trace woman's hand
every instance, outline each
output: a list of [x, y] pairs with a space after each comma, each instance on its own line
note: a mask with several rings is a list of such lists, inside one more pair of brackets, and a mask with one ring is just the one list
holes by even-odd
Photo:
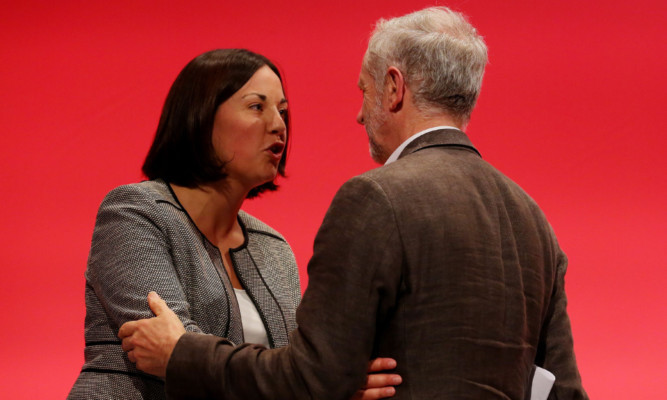
[[369, 363], [367, 379], [366, 383], [352, 398], [352, 400], [369, 400], [380, 399], [390, 397], [395, 394], [395, 386], [402, 382], [401, 376], [396, 374], [380, 373], [376, 372], [394, 369], [396, 366], [396, 361], [390, 358], [376, 358]]

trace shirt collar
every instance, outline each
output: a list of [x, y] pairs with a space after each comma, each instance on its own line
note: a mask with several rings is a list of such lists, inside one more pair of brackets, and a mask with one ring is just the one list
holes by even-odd
[[447, 129], [454, 129], [459, 130], [458, 128], [451, 126], [436, 126], [419, 132], [411, 136], [407, 139], [400, 145], [395, 150], [390, 156], [387, 160], [384, 165], [387, 165], [397, 160], [404, 149], [413, 141], [419, 137], [425, 134], [436, 130]]

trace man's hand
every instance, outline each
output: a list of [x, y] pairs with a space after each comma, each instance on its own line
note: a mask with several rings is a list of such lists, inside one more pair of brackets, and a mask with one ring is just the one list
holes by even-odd
[[395, 386], [402, 382], [401, 376], [396, 374], [376, 373], [375, 372], [383, 371], [392, 369], [396, 367], [396, 361], [390, 358], [376, 358], [369, 363], [367, 379], [366, 383], [363, 388], [355, 393], [351, 400], [372, 400], [390, 397], [395, 394]]
[[155, 292], [149, 292], [148, 297], [149, 306], [156, 317], [127, 322], [121, 326], [118, 336], [122, 341], [122, 349], [128, 354], [128, 358], [142, 371], [164, 378], [166, 374], [166, 370], [169, 359], [177, 342], [185, 332], [183, 325], [177, 316]]

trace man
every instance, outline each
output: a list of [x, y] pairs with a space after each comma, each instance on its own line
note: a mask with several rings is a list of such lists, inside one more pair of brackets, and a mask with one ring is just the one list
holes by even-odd
[[386, 165], [349, 180], [337, 193], [315, 239], [314, 254], [308, 266], [309, 284], [297, 313], [298, 329], [291, 333], [289, 347], [271, 350], [248, 344], [237, 346], [222, 338], [186, 333], [163, 302], [152, 293], [148, 300], [158, 317], [126, 324], [120, 330], [124, 349], [141, 370], [166, 377], [166, 392], [173, 397], [245, 399], [267, 398], [284, 399], [346, 399], [363, 383], [367, 360], [378, 355], [395, 358], [404, 383], [395, 389], [398, 399], [519, 399], [529, 397], [533, 363], [552, 371], [557, 379], [550, 396], [561, 399], [586, 399], [574, 355], [564, 287], [566, 260], [542, 211], [522, 189], [483, 160], [463, 131], [478, 97], [487, 56], [485, 43], [463, 16], [444, 8], [430, 8], [377, 24], [363, 61], [359, 82], [364, 98], [357, 120], [367, 129], [373, 160]]

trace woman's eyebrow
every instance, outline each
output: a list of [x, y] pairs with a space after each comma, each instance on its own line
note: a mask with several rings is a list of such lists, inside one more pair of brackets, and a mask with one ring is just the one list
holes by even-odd
[[[254, 96], [252, 95], [259, 97], [262, 101], [266, 101], [267, 100], [267, 96], [263, 94], [255, 92], [250, 92], [252, 93], [248, 93], [242, 96], [242, 98], [245, 98], [249, 96]], [[280, 104], [286, 104], [288, 103], [287, 99], [283, 98], [282, 98], [279, 103]]]
[[259, 97], [262, 101], [266, 101], [267, 100], [267, 96], [266, 95], [254, 92], [250, 92], [252, 93], [248, 93], [242, 96], [242, 98], [243, 98], [250, 96], [254, 96], [252, 95]]

